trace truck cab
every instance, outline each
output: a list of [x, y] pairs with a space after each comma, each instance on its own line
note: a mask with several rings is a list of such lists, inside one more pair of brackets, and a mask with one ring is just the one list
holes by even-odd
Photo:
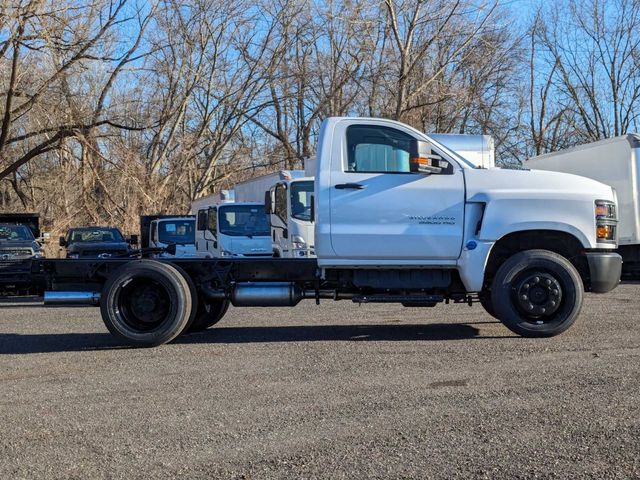
[[167, 218], [161, 217], [149, 221], [148, 248], [164, 249], [170, 245], [176, 245], [176, 253], [172, 255], [168, 253], [162, 253], [156, 255], [160, 257], [183, 258], [194, 258], [197, 254], [195, 244], [195, 217], [171, 217]]
[[264, 204], [252, 202], [244, 203], [224, 203], [200, 209], [197, 213], [196, 248], [197, 256], [203, 258], [232, 257], [273, 257], [269, 225]]
[[265, 194], [265, 203], [270, 222], [273, 253], [275, 257], [288, 258], [315, 258], [314, 237], [314, 228], [312, 220], [312, 208], [314, 181], [312, 177], [303, 178], [286, 180], [277, 183]]

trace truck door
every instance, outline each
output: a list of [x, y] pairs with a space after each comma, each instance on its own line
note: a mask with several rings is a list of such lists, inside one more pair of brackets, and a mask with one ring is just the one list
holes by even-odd
[[197, 214], [196, 235], [196, 240], [195, 245], [198, 256], [203, 257], [212, 257], [217, 256], [217, 210], [214, 206], [208, 208], [199, 210]]
[[373, 124], [360, 123], [356, 120], [346, 120], [336, 125], [334, 141], [342, 142], [341, 148], [333, 147], [331, 158], [330, 187], [331, 245], [338, 258], [357, 259], [412, 261], [429, 260], [446, 262], [458, 258], [461, 251], [463, 232], [465, 191], [463, 173], [455, 162], [449, 161], [450, 167], [441, 173], [411, 173], [410, 162], [412, 146], [416, 139], [412, 130]]
[[288, 231], [288, 218], [287, 185], [284, 183], [279, 183], [275, 185], [274, 194], [274, 211], [271, 216], [272, 224], [272, 241], [274, 249], [282, 257], [289, 257], [290, 249], [288, 243], [289, 232]]

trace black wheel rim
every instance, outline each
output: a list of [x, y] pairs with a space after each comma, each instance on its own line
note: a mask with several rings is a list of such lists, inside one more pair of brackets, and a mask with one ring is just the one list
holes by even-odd
[[169, 293], [166, 287], [158, 281], [148, 278], [135, 278], [124, 285], [120, 288], [116, 299], [117, 313], [120, 318], [129, 328], [142, 332], [150, 331], [162, 325], [169, 315], [170, 309]]
[[533, 320], [537, 323], [543, 323], [552, 319], [560, 308], [564, 297], [563, 287], [561, 282], [552, 272], [541, 270], [529, 270], [520, 274], [513, 283], [514, 287], [512, 292], [514, 304], [518, 311], [525, 317]]

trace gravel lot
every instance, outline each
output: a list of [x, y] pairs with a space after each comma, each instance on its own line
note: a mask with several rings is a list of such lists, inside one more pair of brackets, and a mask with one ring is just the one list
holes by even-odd
[[0, 478], [263, 478], [640, 478], [640, 285], [625, 285], [605, 296], [588, 295], [580, 320], [560, 338], [530, 340], [516, 337], [477, 306], [439, 306], [430, 310], [389, 305], [357, 306], [348, 302], [304, 303], [294, 309], [231, 309], [217, 328], [181, 338], [175, 343], [155, 349], [121, 349], [104, 328], [97, 308], [47, 308], [25, 303], [0, 304]]

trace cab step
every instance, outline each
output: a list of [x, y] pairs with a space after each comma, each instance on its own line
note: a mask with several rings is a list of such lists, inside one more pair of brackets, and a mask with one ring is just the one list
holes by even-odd
[[356, 295], [351, 298], [354, 303], [400, 303], [406, 306], [418, 306], [429, 305], [443, 302], [446, 298], [442, 295], [399, 295], [377, 294], [370, 295]]

